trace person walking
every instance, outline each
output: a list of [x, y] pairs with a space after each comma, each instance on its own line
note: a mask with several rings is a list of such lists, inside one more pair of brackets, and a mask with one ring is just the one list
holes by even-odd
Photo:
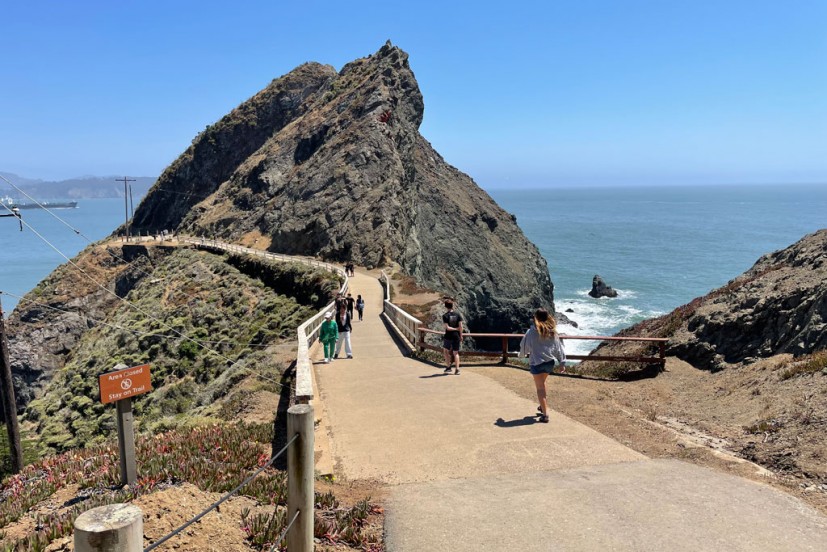
[[540, 406], [539, 407], [540, 422], [549, 423], [546, 383], [547, 376], [552, 373], [556, 362], [563, 366], [566, 361], [565, 351], [557, 333], [555, 318], [545, 309], [539, 308], [534, 312], [533, 323], [521, 341], [519, 358], [529, 357], [530, 371], [533, 377]]
[[343, 342], [345, 347], [345, 352], [349, 360], [353, 358], [351, 346], [351, 334], [352, 328], [351, 321], [352, 319], [347, 310], [346, 305], [343, 303], [340, 307], [336, 315], [335, 321], [337, 326], [338, 336], [334, 358], [338, 358]]
[[359, 318], [359, 322], [363, 320], [363, 313], [365, 305], [365, 303], [361, 295], [357, 295], [356, 305], [356, 309], [358, 313]]
[[322, 342], [324, 351], [325, 363], [330, 363], [334, 355], [334, 350], [338, 337], [338, 328], [336, 323], [333, 319], [333, 312], [329, 311], [324, 316], [324, 320], [320, 329], [319, 340]]
[[447, 374], [451, 372], [452, 363], [454, 366], [454, 374], [460, 375], [460, 365], [459, 352], [463, 329], [463, 321], [461, 315], [453, 310], [455, 305], [452, 300], [446, 298], [444, 305], [447, 311], [443, 316], [444, 329], [443, 348], [447, 367], [443, 372]]
[[352, 321], [353, 318], [353, 314], [355, 301], [352, 296], [349, 292], [346, 297], [346, 299], [347, 311]]

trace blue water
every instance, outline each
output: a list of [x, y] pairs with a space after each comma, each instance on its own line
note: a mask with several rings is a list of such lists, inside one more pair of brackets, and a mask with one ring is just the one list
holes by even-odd
[[[764, 187], [748, 186], [517, 190], [493, 190], [490, 195], [506, 210], [515, 215], [521, 228], [548, 261], [558, 310], [573, 309], [567, 315], [578, 323], [580, 328], [562, 327], [563, 333], [608, 335], [639, 321], [669, 311], [724, 284], [749, 268], [763, 254], [787, 247], [809, 233], [827, 226], [827, 185], [788, 185]], [[29, 230], [20, 233], [15, 219], [1, 218], [0, 223], [0, 290], [22, 296], [65, 260]], [[81, 200], [77, 209], [53, 211], [91, 239], [96, 241], [110, 234], [124, 219], [122, 199]], [[24, 220], [71, 258], [88, 243], [42, 210], [23, 211]], [[619, 298], [594, 300], [587, 295], [595, 273], [620, 292]], [[593, 342], [567, 342], [571, 353], [588, 351]], [[18, 301], [4, 294], [1, 300], [7, 315]]]
[[[579, 329], [560, 327], [563, 333], [585, 335], [608, 335], [637, 322], [669, 311], [728, 282], [751, 267], [760, 256], [787, 247], [807, 234], [827, 226], [827, 185], [777, 185], [773, 186], [729, 186], [521, 190], [494, 190], [489, 193], [504, 209], [516, 216], [518, 224], [547, 260], [555, 290], [555, 304], [558, 311], [573, 310], [568, 316], [579, 324]], [[594, 300], [587, 295], [595, 273], [619, 292], [619, 298]], [[594, 343], [569, 341], [567, 348], [573, 353], [587, 351]]]
[[[48, 212], [38, 209], [21, 211], [24, 221], [32, 227], [19, 231], [18, 220], [11, 218], [0, 218], [0, 291], [19, 296], [25, 295], [58, 266], [66, 260], [36, 235], [32, 229], [40, 234], [68, 257], [72, 258], [90, 242], [83, 238], [54, 218]], [[56, 209], [51, 211], [94, 242], [110, 234], [124, 219], [124, 199], [81, 199], [76, 209]], [[9, 314], [17, 304], [17, 299], [5, 293], [0, 297], [5, 315]], [[3, 214], [8, 212], [0, 207]]]

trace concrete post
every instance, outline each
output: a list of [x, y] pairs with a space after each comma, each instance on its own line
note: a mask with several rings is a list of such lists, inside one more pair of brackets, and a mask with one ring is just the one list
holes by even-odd
[[74, 522], [74, 551], [79, 552], [141, 552], [143, 548], [143, 525], [142, 512], [138, 507], [131, 504], [113, 504], [92, 509], [80, 515]]
[[288, 512], [287, 521], [292, 520], [296, 512], [301, 512], [287, 535], [287, 549], [291, 552], [312, 552], [314, 547], [314, 463], [314, 421], [313, 406], [301, 403], [288, 409], [288, 441], [295, 435], [299, 437], [287, 450], [288, 470]]

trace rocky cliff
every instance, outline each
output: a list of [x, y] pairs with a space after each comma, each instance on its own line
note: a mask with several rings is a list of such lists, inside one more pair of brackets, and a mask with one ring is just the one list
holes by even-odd
[[783, 353], [789, 353], [797, 356], [827, 348], [827, 228], [805, 237], [786, 249], [762, 256], [749, 271], [686, 307], [685, 320], [671, 336], [667, 352], [699, 367], [716, 369], [735, 363], [746, 362]]
[[448, 164], [419, 133], [425, 105], [406, 53], [387, 42], [376, 54], [349, 63], [337, 73], [329, 66], [307, 63], [277, 80], [196, 137], [191, 147], [164, 172], [135, 213], [133, 231], [154, 232], [167, 228], [258, 246], [280, 253], [314, 255], [335, 261], [351, 261], [367, 267], [397, 265], [424, 286], [457, 298], [474, 331], [513, 330], [524, 326], [529, 310], [541, 306], [553, 309], [553, 289], [545, 260], [521, 232], [515, 221], [466, 175]]
[[[787, 353], [797, 356], [811, 353], [827, 348], [827, 229], [809, 235], [787, 248], [761, 257], [751, 269], [726, 284], [662, 317], [645, 321], [623, 331], [619, 335], [668, 337], [667, 354], [684, 360], [697, 368], [716, 371], [735, 364], [754, 362], [759, 359]], [[599, 347], [602, 354], [629, 352], [636, 346], [628, 344], [616, 344]]]

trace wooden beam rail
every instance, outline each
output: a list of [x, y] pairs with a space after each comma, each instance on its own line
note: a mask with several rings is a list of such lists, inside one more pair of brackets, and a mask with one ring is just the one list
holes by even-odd
[[[665, 350], [668, 339], [664, 338], [630, 337], [559, 335], [561, 340], [587, 340], [610, 341], [632, 341], [657, 344], [659, 349], [659, 357], [627, 356], [575, 355], [567, 355], [567, 359], [576, 360], [613, 361], [627, 361], [665, 365]], [[518, 353], [508, 351], [508, 339], [523, 338], [525, 334], [479, 333], [465, 333], [462, 337], [502, 338], [502, 348], [501, 352], [491, 351], [460, 351], [460, 355], [465, 356], [500, 357], [503, 364], [509, 359], [517, 357]], [[419, 337], [417, 345], [420, 351], [429, 350], [441, 352], [442, 348], [425, 342], [425, 334], [431, 334], [442, 335], [444, 332], [418, 327]]]

